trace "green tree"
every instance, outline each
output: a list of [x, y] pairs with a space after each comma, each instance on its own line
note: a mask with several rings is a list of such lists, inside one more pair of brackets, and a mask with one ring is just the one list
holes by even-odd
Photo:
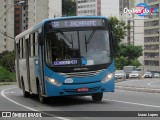
[[128, 30], [130, 30], [131, 27], [127, 25], [125, 25], [125, 22], [117, 19], [116, 17], [109, 17], [110, 25], [111, 23], [112, 32], [114, 37], [115, 43], [115, 60], [116, 68], [119, 69], [123, 69], [123, 66], [132, 65], [137, 66], [137, 67], [141, 65], [139, 61], [137, 60], [136, 59], [142, 55], [142, 50], [143, 52], [142, 46], [126, 45], [121, 44], [121, 41], [125, 38], [126, 34], [127, 29]]
[[123, 56], [119, 57], [116, 57], [115, 60], [116, 69], [120, 70], [123, 69], [123, 66], [127, 66], [128, 64], [128, 63], [127, 59]]
[[130, 28], [129, 26], [126, 26], [124, 21], [121, 21], [119, 20], [115, 17], [109, 17], [109, 22], [110, 20], [111, 27], [115, 41], [115, 56], [121, 56], [119, 50], [120, 52], [120, 43], [124, 38], [126, 35], [126, 30]]
[[142, 50], [143, 52], [142, 46], [127, 45], [120, 45], [120, 49], [121, 47], [120, 52], [120, 54], [125, 57], [126, 57], [128, 61], [128, 65], [131, 65], [132, 64], [132, 60], [133, 61], [142, 55]]
[[0, 54], [0, 59], [1, 57], [0, 62], [0, 66], [2, 66], [7, 69], [11, 71], [15, 70], [14, 69], [15, 61], [15, 56], [14, 51], [5, 51], [1, 53]]
[[131, 61], [131, 65], [134, 66], [138, 67], [142, 65], [141, 64], [137, 59], [135, 59]]
[[76, 16], [76, 2], [71, 0], [62, 0], [62, 12], [63, 16]]

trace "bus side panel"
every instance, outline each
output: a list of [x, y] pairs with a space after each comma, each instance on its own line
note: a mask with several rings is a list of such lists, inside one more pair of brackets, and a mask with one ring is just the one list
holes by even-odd
[[15, 64], [16, 78], [17, 84], [19, 87], [19, 88], [23, 87], [21, 85], [20, 77], [19, 68], [19, 59], [18, 46], [20, 45], [16, 44], [15, 48], [16, 46], [15, 51], [16, 54], [15, 59]]
[[23, 59], [19, 60], [19, 65], [20, 75], [20, 79], [22, 83], [22, 78], [25, 86], [25, 91], [29, 92], [29, 89], [27, 77], [27, 72], [26, 59]]
[[36, 71], [35, 60], [36, 62], [37, 58], [29, 58], [30, 68], [30, 73], [31, 87], [32, 93], [37, 94], [37, 90], [36, 79]]
[[18, 74], [19, 70], [18, 71], [19, 67], [17, 64], [17, 60], [15, 60], [15, 65], [16, 77], [17, 84], [19, 87], [20, 89], [21, 87], [21, 85], [19, 77], [18, 78], [19, 72]]

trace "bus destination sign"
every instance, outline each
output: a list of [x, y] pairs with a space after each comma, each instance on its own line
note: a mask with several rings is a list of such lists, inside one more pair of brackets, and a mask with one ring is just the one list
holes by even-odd
[[53, 21], [49, 23], [49, 25], [51, 29], [56, 28], [54, 29], [59, 28], [69, 28], [84, 27], [101, 27], [105, 26], [105, 21], [102, 19], [70, 19], [72, 20], [67, 20]]

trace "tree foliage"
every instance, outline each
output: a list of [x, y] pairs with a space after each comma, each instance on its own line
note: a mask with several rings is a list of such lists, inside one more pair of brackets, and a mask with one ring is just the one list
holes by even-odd
[[15, 73], [11, 72], [3, 67], [1, 65], [0, 67], [0, 82], [5, 82], [3, 81], [7, 82], [11, 82], [12, 80], [12, 82], [15, 81], [16, 77]]
[[113, 34], [115, 42], [115, 56], [119, 55], [120, 46], [120, 42], [123, 41], [121, 40], [125, 38], [127, 29], [129, 29], [129, 26], [126, 26], [124, 21], [121, 21], [119, 20], [115, 17], [110, 17], [109, 19], [111, 26], [111, 27]]
[[142, 46], [126, 45], [121, 44], [121, 41], [125, 38], [126, 34], [126, 31], [130, 29], [130, 26], [124, 24], [126, 23], [123, 21], [118, 20], [116, 17], [110, 17], [109, 20], [111, 24], [112, 32], [114, 37], [115, 43], [115, 56], [116, 68], [119, 69], [123, 69], [123, 66], [132, 65], [137, 66], [137, 67], [141, 65], [139, 61], [136, 59], [142, 55], [142, 50], [143, 52]]
[[125, 57], [126, 57], [128, 61], [128, 65], [129, 65], [133, 62], [131, 61], [134, 60], [141, 56], [142, 54], [142, 50], [143, 52], [142, 46], [127, 45], [120, 45], [121, 50], [120, 48], [120, 54]]
[[138, 67], [142, 65], [141, 64], [137, 59], [135, 59], [131, 61], [131, 65], [134, 66]]
[[76, 2], [71, 0], [62, 0], [62, 12], [63, 16], [75, 16], [76, 14]]
[[120, 69], [119, 70], [123, 69], [123, 66], [127, 66], [128, 62], [129, 61], [125, 58], [127, 57], [121, 56], [120, 57], [116, 57], [115, 60], [116, 69]]
[[11, 71], [14, 71], [15, 60], [15, 56], [14, 51], [5, 51], [1, 53], [0, 54], [0, 59], [1, 57], [0, 62], [0, 66], [2, 66], [7, 69]]

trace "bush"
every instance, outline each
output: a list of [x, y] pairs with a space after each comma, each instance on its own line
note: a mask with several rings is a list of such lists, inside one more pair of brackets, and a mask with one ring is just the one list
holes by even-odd
[[0, 66], [2, 66], [8, 70], [12, 72], [14, 71], [15, 60], [15, 56], [14, 51], [2, 51], [4, 52], [0, 53], [0, 59], [1, 57], [0, 62]]
[[135, 59], [131, 61], [131, 65], [134, 66], [138, 67], [141, 66], [142, 66], [140, 62], [136, 59]]
[[0, 66], [0, 82], [14, 82], [16, 78], [16, 77], [15, 73], [11, 72], [4, 68], [5, 67]]
[[127, 66], [128, 64], [128, 60], [123, 56], [119, 57], [116, 57], [115, 60], [116, 69], [121, 70], [123, 69], [123, 66]]

